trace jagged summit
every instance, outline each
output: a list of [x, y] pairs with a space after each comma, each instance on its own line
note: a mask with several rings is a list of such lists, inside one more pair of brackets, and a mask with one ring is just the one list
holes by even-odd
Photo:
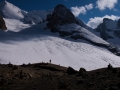
[[48, 27], [48, 28], [52, 28], [57, 25], [61, 25], [74, 23], [78, 24], [78, 22], [75, 18], [75, 17], [72, 13], [68, 8], [61, 4], [58, 4], [55, 8], [52, 15], [51, 16], [48, 20], [49, 20], [48, 25], [47, 23]]
[[120, 20], [116, 21], [112, 20], [113, 19], [104, 18], [103, 21], [104, 22], [99, 25], [98, 26], [96, 29], [96, 31], [100, 33], [101, 38], [103, 38], [105, 40], [109, 41], [111, 43], [120, 44], [120, 42], [118, 42], [120, 39]]
[[113, 21], [113, 20], [108, 18], [104, 18], [103, 21], [104, 22], [109, 21]]

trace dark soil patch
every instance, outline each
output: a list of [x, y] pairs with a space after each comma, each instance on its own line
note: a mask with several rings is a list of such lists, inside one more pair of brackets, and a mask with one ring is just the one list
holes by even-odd
[[48, 63], [40, 63], [36, 64], [31, 64], [18, 66], [14, 65], [0, 65], [0, 90], [120, 90], [120, 68], [115, 68], [113, 67], [109, 69], [110, 68], [104, 68], [96, 70], [90, 71], [86, 71], [86, 70], [82, 68], [78, 71], [76, 71], [72, 68], [70, 67], [68, 68], [57, 65], [52, 64]]

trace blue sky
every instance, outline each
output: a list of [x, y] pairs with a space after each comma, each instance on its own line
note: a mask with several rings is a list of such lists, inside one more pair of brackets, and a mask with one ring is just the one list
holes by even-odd
[[[82, 20], [87, 24], [92, 27], [95, 28], [96, 25], [102, 22], [102, 19], [106, 17], [115, 20], [120, 18], [119, 15], [120, 17], [120, 1], [118, 0], [6, 0], [9, 2], [28, 12], [34, 10], [47, 10], [52, 9], [58, 4], [62, 4], [64, 5], [72, 11], [75, 16], [80, 18]], [[1, 1], [3, 0], [0, 0]]]

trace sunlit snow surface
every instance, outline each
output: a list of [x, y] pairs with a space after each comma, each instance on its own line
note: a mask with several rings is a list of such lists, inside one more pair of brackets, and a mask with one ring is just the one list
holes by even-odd
[[108, 45], [109, 45], [109, 43], [100, 38], [86, 29], [82, 27], [79, 25], [72, 23], [73, 24], [68, 24], [60, 26], [59, 27], [60, 30], [63, 31], [71, 32], [72, 31], [78, 31], [76, 34], [80, 33], [78, 34], [84, 37], [87, 38], [87, 39], [97, 43], [102, 43]]
[[[70, 66], [77, 70], [79, 70], [80, 67], [83, 67], [88, 70], [92, 70], [100, 68], [107, 67], [107, 66], [110, 62], [113, 66], [118, 67], [120, 66], [120, 57], [116, 56], [106, 49], [95, 46], [86, 41], [82, 40], [77, 40], [67, 39], [59, 37], [58, 33], [52, 33], [48, 30], [44, 30], [43, 28], [45, 27], [46, 23], [42, 23], [37, 25], [34, 25], [24, 24], [18, 20], [10, 19], [5, 19], [6, 25], [7, 23], [8, 31], [6, 32], [0, 31], [0, 63], [4, 63], [6, 64], [10, 62], [14, 64], [32, 63], [47, 62], [51, 59], [52, 63], [56, 64], [60, 64], [62, 66], [66, 66], [66, 67]], [[14, 22], [12, 23], [9, 22]]]
[[25, 16], [27, 12], [22, 10], [19, 8], [10, 3], [5, 0], [1, 1], [3, 2], [0, 2], [0, 10], [1, 12], [0, 13], [2, 13], [4, 17], [12, 19], [16, 19], [19, 20], [24, 18], [24, 14]]

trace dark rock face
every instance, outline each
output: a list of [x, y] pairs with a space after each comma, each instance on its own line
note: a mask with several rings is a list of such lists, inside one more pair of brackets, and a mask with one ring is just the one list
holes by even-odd
[[120, 20], [119, 18], [117, 26], [120, 27]]
[[105, 23], [101, 23], [97, 28], [96, 31], [100, 32], [101, 39], [102, 38], [105, 40], [109, 39], [108, 38], [108, 36], [106, 32], [106, 28]]
[[8, 30], [7, 29], [4, 19], [3, 20], [2, 16], [0, 16], [0, 29], [4, 30]]
[[114, 33], [115, 36], [120, 38], [120, 30], [115, 30]]
[[[100, 32], [100, 35], [102, 39], [107, 40], [111, 38], [113, 38], [113, 37], [109, 35], [109, 32], [113, 31], [108, 29], [107, 29], [106, 25], [106, 21], [110, 22], [108, 21], [112, 19], [104, 18], [103, 21], [104, 22], [99, 25], [98, 26], [96, 29], [97, 32]], [[114, 31], [115, 31], [115, 30], [114, 29]], [[108, 33], [107, 34], [107, 32], [108, 32]]]
[[105, 21], [110, 20], [112, 20], [108, 18], [104, 18], [103, 21], [105, 24]]
[[[70, 10], [65, 7], [64, 5], [60, 4], [56, 6], [52, 15], [51, 15], [51, 17], [49, 16], [49, 19], [46, 19], [49, 20], [48, 24], [47, 25], [48, 28], [56, 30], [55, 29], [58, 25], [70, 24], [70, 23], [76, 23], [76, 24], [79, 24], [78, 21], [75, 19], [75, 17]], [[56, 31], [57, 31], [57, 30]]]
[[[106, 26], [106, 24], [110, 26], [111, 24], [108, 23], [114, 20], [112, 20], [107, 18], [104, 18], [103, 21], [104, 22], [99, 25], [98, 26], [96, 29], [97, 32], [100, 32], [101, 39], [102, 38], [105, 40], [111, 39], [115, 37], [116, 37], [120, 38], [120, 19], [117, 21], [117, 26], [116, 28], [112, 28], [110, 29], [109, 27], [109, 30]], [[113, 33], [113, 36], [110, 36], [109, 32], [110, 34], [110, 32]], [[113, 24], [115, 24], [116, 22], [114, 23], [113, 21]], [[107, 24], [106, 22], [107, 20]]]

